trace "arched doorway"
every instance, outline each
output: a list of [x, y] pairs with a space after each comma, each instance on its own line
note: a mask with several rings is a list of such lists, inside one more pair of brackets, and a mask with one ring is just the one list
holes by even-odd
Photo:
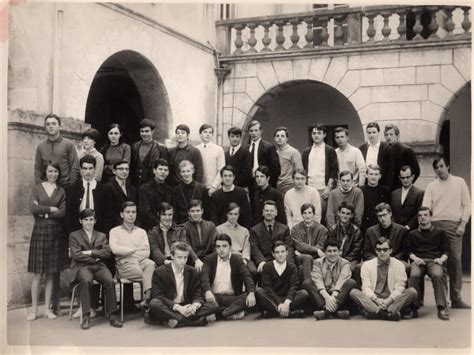
[[[470, 185], [471, 177], [471, 85], [469, 81], [465, 86], [461, 88], [450, 103], [443, 119], [439, 139], [439, 143], [443, 148], [443, 154], [449, 159], [450, 165], [450, 170], [453, 175], [460, 176], [466, 181], [471, 192], [472, 199], [472, 190]], [[472, 217], [467, 226], [465, 235], [463, 239], [463, 268], [465, 272], [470, 272], [471, 258], [471, 231]]]
[[357, 112], [348, 99], [336, 89], [326, 84], [317, 81], [303, 80], [285, 83], [271, 89], [264, 94], [250, 110], [248, 121], [255, 118], [261, 122], [263, 129], [263, 139], [273, 142], [273, 130], [280, 125], [288, 128], [290, 134], [289, 143], [296, 148], [301, 151], [311, 143], [311, 129], [317, 123], [324, 123], [328, 129], [326, 143], [335, 146], [333, 134], [334, 127], [342, 126], [348, 128], [350, 132], [350, 143], [356, 147], [364, 142], [363, 129]]
[[85, 121], [100, 131], [104, 139], [107, 130], [111, 123], [119, 123], [123, 130], [123, 141], [130, 144], [140, 139], [138, 125], [139, 121], [145, 117], [154, 120], [156, 125], [155, 138], [163, 142], [168, 135], [168, 129], [171, 119], [171, 113], [167, 93], [160, 75], [152, 63], [141, 54], [130, 50], [125, 50], [116, 53], [109, 57], [100, 67], [95, 76], [90, 89], [87, 101]]

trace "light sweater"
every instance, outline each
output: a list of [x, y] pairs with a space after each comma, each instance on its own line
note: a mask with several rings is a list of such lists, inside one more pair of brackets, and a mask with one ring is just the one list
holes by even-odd
[[82, 157], [86, 155], [90, 155], [94, 157], [96, 159], [95, 174], [94, 172], [95, 179], [99, 182], [101, 181], [104, 167], [104, 159], [102, 154], [94, 148], [89, 152], [88, 152], [82, 147], [78, 149], [77, 150], [77, 151], [79, 162]]
[[150, 248], [147, 233], [142, 229], [135, 226], [130, 232], [122, 226], [124, 225], [120, 225], [111, 229], [109, 233], [109, 242], [112, 253], [114, 254], [117, 261], [123, 261], [129, 259], [135, 259], [142, 260], [150, 256]]
[[250, 260], [250, 234], [247, 228], [242, 227], [238, 224], [234, 228], [230, 223], [226, 222], [215, 227], [218, 234], [226, 234], [230, 236], [232, 243], [231, 252], [241, 255], [243, 259]]
[[326, 215], [326, 219], [328, 227], [333, 226], [336, 222], [336, 218], [339, 207], [344, 201], [353, 205], [355, 209], [355, 213], [353, 219], [353, 223], [360, 227], [362, 221], [362, 217], [364, 212], [364, 197], [362, 192], [359, 188], [354, 186], [349, 192], [344, 192], [339, 188], [332, 190], [329, 195], [328, 201], [328, 205]]
[[306, 203], [312, 203], [315, 207], [315, 221], [320, 223], [321, 219], [321, 209], [320, 196], [318, 192], [315, 188], [306, 185], [303, 189], [299, 190], [293, 188], [286, 192], [284, 199], [285, 211], [287, 218], [287, 224], [290, 229], [296, 224], [303, 221], [301, 214], [301, 206]]
[[348, 143], [345, 150], [338, 148], [335, 150], [337, 155], [339, 167], [339, 172], [347, 170], [351, 172], [353, 176], [353, 182], [354, 186], [360, 186], [364, 185], [366, 177], [366, 165], [361, 151], [357, 148], [349, 144]]
[[221, 182], [220, 171], [225, 165], [225, 154], [223, 148], [219, 146], [212, 142], [204, 144], [203, 142], [195, 147], [200, 151], [202, 157], [203, 167], [203, 181], [204, 185], [208, 188], [213, 187], [216, 189], [220, 188]]
[[424, 196], [422, 205], [431, 208], [433, 214], [432, 219], [434, 221], [445, 220], [461, 222], [461, 220], [467, 223], [470, 216], [471, 206], [469, 190], [465, 181], [460, 177], [451, 175], [445, 180], [437, 178], [427, 185]]
[[281, 171], [277, 181], [277, 187], [282, 193], [286, 192], [294, 186], [293, 177], [293, 173], [297, 168], [303, 169], [301, 154], [295, 148], [288, 144], [287, 144], [280, 149], [277, 149], [277, 153], [279, 157]]

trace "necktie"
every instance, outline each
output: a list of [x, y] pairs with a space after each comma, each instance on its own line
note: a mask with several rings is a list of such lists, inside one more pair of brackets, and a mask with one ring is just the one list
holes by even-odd
[[272, 237], [273, 236], [272, 225], [268, 225], [268, 231], [270, 236]]
[[255, 143], [253, 142], [251, 146], [251, 164], [253, 170], [254, 164], [254, 157]]
[[86, 194], [86, 201], [85, 208], [89, 209], [90, 207], [90, 184], [88, 181], [87, 185]]
[[201, 227], [200, 223], [196, 223], [198, 224], [196, 225], [198, 233], [200, 245], [202, 245], [202, 238]]
[[125, 183], [122, 183], [121, 187], [125, 195], [127, 196], [127, 193]]
[[170, 250], [167, 238], [167, 231], [163, 231], [164, 246], [164, 250], [165, 256], [169, 256], [170, 254]]
[[233, 156], [234, 154], [234, 149], [236, 148], [231, 148], [230, 156]]

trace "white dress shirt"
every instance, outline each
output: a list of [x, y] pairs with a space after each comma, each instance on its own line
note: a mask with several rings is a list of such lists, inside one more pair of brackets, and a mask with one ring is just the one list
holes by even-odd
[[175, 267], [173, 263], [172, 265], [171, 263], [173, 272], [175, 278], [176, 286], [176, 296], [174, 300], [174, 302], [178, 303], [180, 304], [184, 302], [184, 272], [183, 274], [184, 268], [179, 272]]
[[216, 294], [235, 294], [232, 285], [231, 278], [231, 274], [230, 259], [231, 255], [229, 255], [229, 258], [225, 261], [219, 257], [217, 259], [217, 263], [216, 272], [214, 280], [212, 287], [212, 292]]
[[401, 204], [403, 205], [404, 202], [408, 193], [413, 186], [412, 184], [410, 187], [406, 189], [405, 187], [402, 187], [401, 196]]
[[281, 264], [279, 263], [275, 260], [273, 260], [273, 263], [276, 270], [279, 276], [283, 275], [282, 274], [285, 270], [287, 266], [287, 262], [285, 260], [285, 262]]
[[380, 145], [380, 140], [379, 142], [374, 145], [373, 145], [369, 143], [367, 151], [366, 160], [366, 162], [367, 166], [371, 164], [374, 165], [378, 164], [378, 156]]
[[308, 185], [315, 188], [319, 190], [326, 188], [325, 179], [325, 168], [326, 164], [325, 149], [325, 143], [318, 145], [313, 144], [313, 145], [309, 154], [308, 159]]
[[79, 207], [79, 211], [83, 211], [86, 207], [87, 193], [87, 184], [89, 183], [89, 207], [90, 209], [94, 209], [94, 205], [93, 192], [97, 185], [97, 181], [94, 179], [90, 182], [85, 181], [87, 180], [82, 179], [84, 190], [84, 194], [81, 202]]
[[232, 156], [241, 148], [241, 144], [238, 145], [234, 147], [230, 146], [229, 151], [229, 155]]

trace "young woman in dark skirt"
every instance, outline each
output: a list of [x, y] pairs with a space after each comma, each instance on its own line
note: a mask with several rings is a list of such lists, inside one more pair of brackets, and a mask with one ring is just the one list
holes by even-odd
[[43, 181], [33, 188], [30, 203], [30, 210], [34, 217], [35, 221], [33, 229], [29, 252], [28, 265], [28, 272], [34, 273], [31, 289], [32, 301], [32, 310], [28, 316], [28, 320], [36, 320], [38, 313], [37, 309], [41, 280], [44, 274], [46, 280], [45, 291], [45, 307], [44, 316], [50, 319], [54, 319], [58, 317], [48, 308], [50, 303], [53, 292], [53, 283], [54, 275], [68, 267], [68, 244], [67, 237], [63, 228], [63, 219], [65, 215], [66, 203], [66, 195], [65, 190], [56, 184], [60, 174], [60, 166], [56, 163], [49, 160], [44, 172]]

